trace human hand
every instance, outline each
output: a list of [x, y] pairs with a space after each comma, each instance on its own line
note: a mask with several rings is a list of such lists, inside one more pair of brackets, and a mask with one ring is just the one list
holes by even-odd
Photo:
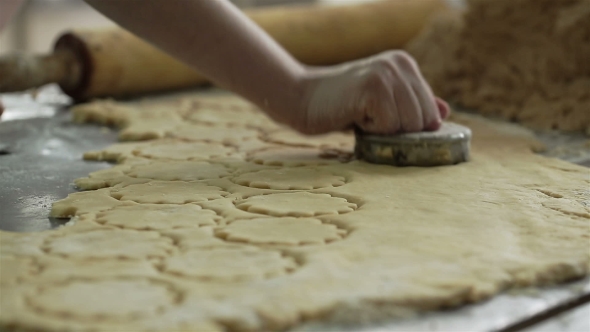
[[319, 134], [349, 128], [355, 124], [366, 132], [378, 134], [393, 134], [403, 132], [417, 132], [427, 130], [438, 130], [442, 121], [451, 113], [448, 104], [435, 96], [412, 57], [402, 51], [389, 51], [375, 56], [332, 67], [309, 69], [309, 76], [304, 81], [304, 97], [300, 109], [288, 124], [298, 131], [308, 134]]

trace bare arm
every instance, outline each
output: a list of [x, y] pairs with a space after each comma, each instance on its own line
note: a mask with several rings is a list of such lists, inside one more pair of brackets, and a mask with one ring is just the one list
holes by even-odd
[[289, 122], [292, 114], [299, 107], [295, 106], [290, 110], [281, 110], [286, 105], [296, 105], [302, 98], [301, 81], [305, 72], [304, 68], [263, 31], [227, 0], [174, 0], [170, 1], [158, 0], [87, 0], [88, 3], [125, 28], [189, 64], [221, 86], [239, 94], [262, 107], [274, 117], [278, 117]]
[[92, 6], [128, 30], [195, 68], [217, 84], [246, 98], [265, 110], [272, 118], [305, 133], [314, 134], [343, 129], [355, 124], [370, 132], [387, 133], [436, 129], [449, 110], [445, 103], [435, 98], [414, 61], [406, 53], [393, 51], [333, 67], [309, 68], [296, 61], [268, 35], [227, 0], [85, 0]]

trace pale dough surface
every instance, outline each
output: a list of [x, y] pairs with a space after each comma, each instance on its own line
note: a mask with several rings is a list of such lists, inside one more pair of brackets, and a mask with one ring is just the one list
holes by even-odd
[[226, 227], [220, 230], [217, 234], [226, 240], [231, 241], [246, 242], [254, 244], [302, 245], [309, 244], [324, 244], [331, 241], [340, 240], [347, 231], [338, 229], [335, 225], [323, 224], [319, 219], [303, 218], [263, 218], [257, 219], [237, 220]]
[[243, 201], [236, 203], [236, 207], [245, 211], [280, 217], [288, 216], [299, 217], [310, 217], [329, 214], [338, 214], [351, 212], [358, 208], [356, 204], [347, 202], [345, 198], [333, 197], [328, 194], [314, 194], [307, 192], [298, 192], [296, 193], [283, 193], [255, 196], [249, 198]]
[[341, 133], [339, 132], [322, 135], [312, 136], [306, 136], [287, 129], [274, 131], [266, 135], [265, 139], [271, 142], [293, 146], [322, 148], [331, 149], [341, 149], [352, 150], [354, 147], [354, 136], [350, 133]]
[[[174, 131], [169, 134], [169, 136], [190, 141], [195, 141], [217, 143], [221, 143], [231, 145], [239, 145], [239, 143], [243, 141], [256, 139], [260, 134], [257, 130], [245, 128], [232, 128], [230, 131], [226, 126], [220, 125], [212, 125], [182, 124], [174, 129]], [[224, 112], [222, 110], [218, 112]]]
[[278, 169], [270, 169], [239, 175], [233, 181], [239, 185], [257, 188], [292, 190], [308, 190], [320, 188], [342, 186], [345, 182], [345, 178], [334, 174], [326, 170], [305, 168], [282, 168]]
[[[86, 192], [75, 193], [53, 204], [51, 215], [59, 218], [75, 217], [66, 226], [47, 232], [19, 234], [0, 232], [0, 327], [16, 327], [25, 331], [272, 331], [293, 327], [307, 320], [340, 317], [355, 321], [371, 316], [372, 304], [414, 311], [430, 310], [480, 301], [508, 288], [557, 282], [588, 275], [590, 262], [588, 242], [590, 235], [590, 178], [589, 169], [536, 155], [530, 150], [537, 145], [528, 133], [472, 116], [456, 114], [454, 120], [469, 126], [474, 132], [472, 161], [455, 166], [431, 168], [399, 168], [323, 158], [324, 149], [339, 149], [339, 153], [348, 153], [344, 139], [303, 138], [268, 122], [247, 103], [229, 95], [130, 104], [102, 101], [76, 106], [73, 112], [76, 120], [98, 122], [136, 130], [134, 140], [154, 134], [149, 141], [122, 143], [86, 154], [84, 158], [117, 162], [113, 169], [95, 172], [75, 182]], [[212, 133], [206, 141], [159, 137], [170, 134], [167, 121], [161, 128], [151, 126], [168, 116], [194, 126], [227, 127], [227, 132]], [[260, 137], [223, 144], [232, 129], [259, 131]], [[234, 120], [244, 113], [244, 123]]]
[[122, 172], [132, 177], [168, 181], [193, 181], [220, 178], [227, 176], [231, 174], [227, 167], [222, 164], [216, 164], [207, 162], [191, 161], [156, 161], [145, 164], [133, 166]]

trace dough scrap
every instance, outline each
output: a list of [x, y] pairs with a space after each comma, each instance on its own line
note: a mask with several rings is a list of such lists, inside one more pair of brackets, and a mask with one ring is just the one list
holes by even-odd
[[243, 174], [234, 178], [234, 182], [243, 186], [266, 189], [287, 190], [308, 190], [320, 188], [335, 187], [341, 186], [345, 184], [345, 178], [323, 170], [308, 168], [283, 168], [276, 170], [263, 170], [255, 172]]
[[217, 234], [228, 241], [233, 241], [244, 242], [252, 244], [273, 245], [298, 245], [323, 244], [337, 240], [341, 240], [347, 231], [338, 229], [335, 225], [323, 224], [320, 220], [309, 218], [261, 218], [257, 219], [239, 220], [232, 223], [226, 227], [219, 230]]
[[200, 161], [154, 161], [150, 163], [131, 167], [125, 173], [129, 176], [137, 178], [144, 178], [165, 181], [192, 181], [221, 178], [228, 176], [232, 173], [224, 165]]
[[118, 188], [112, 189], [111, 194], [114, 198], [123, 201], [133, 201], [137, 203], [160, 204], [180, 204], [193, 203], [216, 199], [225, 197], [228, 193], [221, 190], [221, 188], [210, 186], [200, 182], [168, 181], [151, 181], [147, 183], [131, 185], [123, 188]]
[[134, 157], [133, 151], [140, 147], [147, 146], [153, 143], [149, 142], [125, 142], [123, 143], [116, 143], [104, 149], [95, 151], [91, 151], [84, 153], [83, 157], [85, 160], [108, 161], [115, 162], [119, 162], [129, 157]]
[[116, 206], [133, 204], [128, 202], [122, 202], [114, 198], [109, 195], [109, 189], [101, 189], [94, 191], [80, 192], [69, 194], [67, 198], [61, 200], [54, 203], [50, 213], [50, 217], [59, 218], [70, 218], [76, 215], [81, 215], [89, 213], [95, 213], [115, 207]]
[[335, 164], [340, 162], [336, 159], [321, 158], [324, 154], [323, 151], [315, 148], [289, 147], [285, 147], [283, 148], [272, 148], [252, 153], [248, 160], [263, 165], [288, 167], [311, 166]]
[[117, 258], [144, 259], [148, 257], [161, 257], [165, 256], [174, 249], [172, 242], [169, 238], [163, 237], [158, 233], [154, 232], [119, 229], [97, 229], [99, 230], [88, 231], [56, 237], [43, 246], [48, 253], [67, 257], [88, 259], [97, 258]]
[[226, 157], [230, 157], [235, 155], [235, 149], [219, 144], [213, 144], [198, 142], [185, 142], [170, 140], [172, 141], [164, 141], [147, 146], [143, 146], [133, 151], [135, 155], [147, 158], [158, 159], [181, 160], [203, 160], [216, 159]]
[[339, 214], [351, 212], [357, 208], [356, 204], [347, 202], [345, 198], [333, 197], [328, 194], [316, 194], [305, 192], [296, 192], [294, 193], [281, 193], [250, 197], [244, 201], [236, 202], [236, 207], [247, 212], [256, 213], [279, 217], [289, 216], [294, 217], [310, 217], [331, 214]]
[[142, 141], [163, 138], [175, 130], [182, 123], [182, 119], [177, 116], [170, 115], [166, 118], [144, 119], [140, 121], [134, 121], [128, 126], [120, 132], [119, 137], [120, 141]]
[[134, 108], [128, 105], [123, 105], [112, 100], [98, 100], [93, 102], [77, 105], [71, 108], [72, 116], [74, 122], [83, 123], [87, 123], [91, 122], [106, 125], [110, 125], [120, 127], [126, 126], [130, 121], [136, 111]]
[[[44, 312], [50, 313], [54, 315], [64, 315], [84, 319], [131, 320], [156, 314], [170, 306], [174, 305], [176, 295], [171, 286], [144, 279], [104, 279], [100, 280], [75, 280], [55, 285], [47, 285], [40, 289], [37, 294], [29, 298], [33, 306]], [[90, 299], [87, 294], [94, 294]], [[123, 301], [122, 294], [126, 294]]]
[[164, 263], [164, 271], [172, 274], [201, 280], [222, 281], [239, 281], [263, 279], [283, 275], [287, 273], [294, 268], [295, 264], [292, 259], [283, 257], [280, 252], [274, 251], [250, 250], [222, 249], [215, 249], [206, 251], [194, 250], [190, 250], [166, 259]]
[[192, 204], [177, 205], [157, 204], [140, 204], [140, 205], [116, 207], [110, 210], [101, 212], [96, 215], [96, 222], [101, 224], [129, 229], [144, 230], [153, 230], [194, 227], [207, 226], [215, 226], [218, 219], [217, 215], [212, 210], [203, 210], [200, 206]]
[[143, 183], [148, 182], [150, 179], [135, 178], [129, 177], [124, 173], [130, 169], [130, 165], [124, 164], [120, 164], [112, 167], [113, 168], [96, 171], [89, 174], [88, 177], [76, 179], [74, 182], [77, 187], [83, 190], [93, 190], [110, 187], [124, 183], [125, 185]]

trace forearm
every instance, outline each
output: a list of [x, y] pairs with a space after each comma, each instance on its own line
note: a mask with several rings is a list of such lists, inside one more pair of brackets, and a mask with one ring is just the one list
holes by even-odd
[[92, 6], [116, 22], [124, 28], [190, 65], [220, 86], [239, 94], [265, 109], [275, 117], [284, 118], [290, 114], [275, 114], [279, 112], [294, 112], [299, 107], [294, 105], [293, 111], [282, 110], [287, 103], [300, 103], [302, 93], [299, 82], [304, 74], [304, 68], [263, 31], [252, 22], [227, 0], [173, 0], [169, 1], [155, 0], [85, 0]]

